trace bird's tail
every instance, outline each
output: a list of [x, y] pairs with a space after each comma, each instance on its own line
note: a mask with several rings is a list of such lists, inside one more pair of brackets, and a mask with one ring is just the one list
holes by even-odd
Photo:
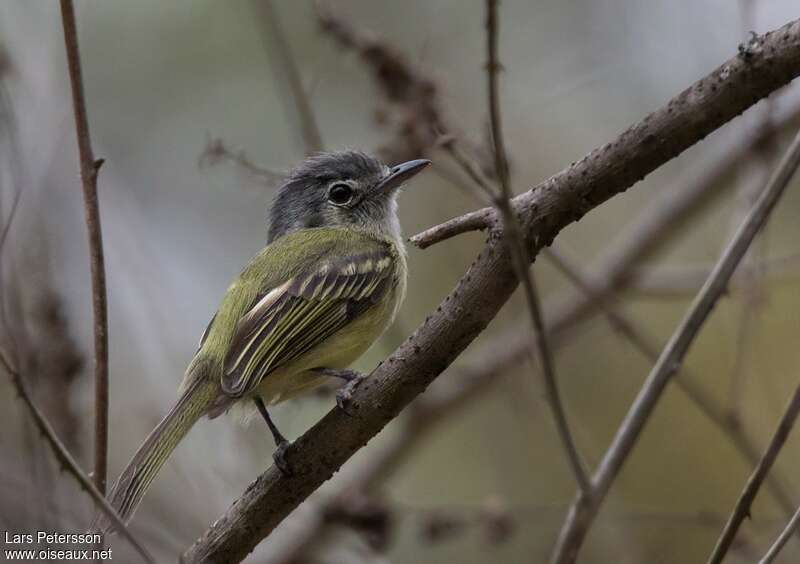
[[[216, 385], [206, 378], [199, 377], [189, 384], [181, 394], [176, 404], [149, 435], [134, 455], [108, 495], [109, 502], [125, 524], [130, 520], [153, 480], [165, 461], [191, 428], [207, 410], [215, 397]], [[109, 532], [112, 528], [110, 521], [103, 515], [98, 515], [90, 529], [101, 532]]]

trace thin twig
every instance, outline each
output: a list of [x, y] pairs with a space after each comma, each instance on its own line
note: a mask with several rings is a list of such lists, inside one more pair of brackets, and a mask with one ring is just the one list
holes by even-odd
[[482, 208], [451, 219], [424, 230], [412, 236], [407, 240], [420, 249], [425, 249], [435, 244], [468, 232], [479, 231], [486, 230], [494, 219], [493, 209], [489, 208]]
[[[463, 150], [461, 140], [448, 133], [441, 142], [440, 146], [454, 162], [466, 175], [474, 184], [480, 190], [475, 192], [478, 197], [491, 205], [497, 205], [498, 197], [495, 192], [492, 181], [486, 177], [484, 173], [471, 157]], [[461, 188], [461, 183], [457, 185]]]
[[[547, 401], [553, 413], [555, 425], [566, 454], [568, 463], [580, 488], [588, 494], [589, 490], [589, 478], [569, 428], [555, 373], [553, 356], [548, 334], [541, 311], [541, 307], [535, 280], [528, 269], [530, 259], [526, 257], [527, 253], [517, 220], [510, 204], [507, 172], [504, 180], [503, 173], [497, 173], [501, 186], [501, 194], [496, 194], [491, 182], [467, 155], [463, 151], [455, 138], [451, 137], [442, 147], [476, 185], [480, 190], [479, 194], [489, 198], [502, 218], [503, 235], [511, 257], [515, 275], [522, 285], [539, 359], [541, 363]], [[504, 182], [507, 188], [503, 188]]]
[[[262, 19], [268, 27], [268, 35], [265, 39], [270, 40], [275, 49], [267, 49], [270, 56], [275, 53], [274, 63], [280, 68], [280, 72], [284, 75], [289, 87], [288, 95], [284, 95], [285, 106], [288, 112], [296, 112], [302, 134], [302, 138], [306, 155], [322, 151], [323, 143], [319, 128], [307, 93], [302, 81], [296, 61], [293, 55], [277, 13], [271, 0], [257, 0], [258, 6], [262, 11]], [[291, 96], [291, 102], [285, 99]]]
[[198, 159], [198, 168], [215, 166], [221, 162], [227, 162], [232, 164], [237, 168], [243, 171], [248, 175], [253, 178], [261, 181], [269, 187], [274, 187], [284, 180], [285, 174], [253, 163], [248, 157], [246, 153], [242, 150], [235, 151], [230, 149], [221, 138], [214, 137], [210, 137]]
[[[645, 328], [624, 312], [623, 308], [612, 298], [600, 300], [597, 292], [575, 264], [554, 246], [542, 252], [588, 299], [597, 301], [613, 329], [628, 340], [642, 355], [653, 363], [657, 362], [661, 348]], [[756, 464], [760, 457], [758, 448], [741, 427], [739, 419], [730, 417], [730, 413], [700, 386], [695, 383], [696, 379], [687, 369], [683, 368], [675, 376], [675, 384], [699, 410], [726, 435], [737, 450], [752, 464]], [[776, 477], [769, 477], [767, 485], [774, 498], [790, 516], [794, 509], [792, 497]]]
[[572, 505], [563, 526], [551, 560], [552, 564], [570, 564], [574, 562], [587, 533], [601, 505], [623, 465], [627, 459], [669, 381], [679, 368], [690, 346], [719, 299], [723, 294], [734, 271], [755, 236], [763, 226], [800, 163], [800, 133], [798, 133], [774, 174], [721, 256], [714, 269], [656, 363], [624, 419], [592, 479], [593, 495], [588, 498], [580, 494]]
[[781, 533], [758, 564], [771, 564], [778, 555], [788, 541], [800, 528], [800, 508], [797, 510]]
[[354, 28], [349, 21], [331, 12], [323, 2], [318, 2], [316, 12], [321, 29], [343, 47], [358, 53], [365, 66], [370, 69], [381, 94], [387, 103], [376, 115], [378, 124], [392, 127], [392, 138], [377, 150], [377, 155], [386, 162], [398, 162], [427, 156], [436, 146], [443, 132], [452, 130], [444, 124], [444, 116], [439, 105], [438, 86], [435, 79], [414, 66], [402, 53], [377, 35]]
[[777, 428], [754, 471], [750, 476], [723, 530], [713, 551], [706, 564], [720, 564], [733, 543], [737, 532], [742, 522], [749, 517], [752, 504], [762, 484], [783, 447], [800, 411], [800, 386], [797, 387], [787, 406]]
[[0, 364], [10, 377], [12, 384], [25, 405], [35, 424], [51, 448], [61, 468], [75, 478], [81, 488], [89, 494], [97, 508], [107, 516], [114, 524], [116, 528], [131, 544], [148, 564], [154, 564], [155, 561], [146, 549], [135, 538], [102, 494], [80, 468], [65, 446], [61, 442], [52, 426], [34, 402], [25, 382], [19, 373], [11, 365], [4, 353], [0, 350]]
[[83, 85], [74, 8], [71, 0], [60, 0], [62, 19], [79, 153], [86, 223], [89, 237], [94, 327], [95, 409], [95, 459], [93, 478], [99, 491], [105, 494], [107, 477], [108, 429], [108, 350], [106, 284], [103, 248], [97, 189], [97, 177], [103, 159], [95, 160], [92, 150]]
[[552, 351], [542, 316], [540, 301], [534, 278], [529, 269], [530, 261], [518, 221], [511, 204], [512, 192], [510, 184], [508, 161], [502, 131], [502, 124], [497, 77], [501, 66], [498, 55], [499, 28], [497, 11], [499, 0], [487, 0], [486, 38], [488, 59], [486, 65], [491, 135], [496, 173], [500, 186], [500, 194], [492, 198], [503, 220], [503, 233], [507, 243], [516, 275], [522, 286], [530, 316], [545, 386], [546, 397], [553, 413], [557, 430], [567, 457], [568, 462], [580, 489], [587, 496], [590, 492], [589, 478], [571, 432], [558, 385]]
[[500, 186], [499, 195], [493, 187], [493, 183], [464, 151], [455, 135], [445, 133], [439, 144], [480, 190], [478, 194], [488, 199], [497, 211], [502, 221], [502, 232], [511, 257], [516, 277], [521, 282], [541, 363], [547, 400], [553, 412], [556, 428], [567, 455], [568, 462], [582, 491], [589, 493], [589, 479], [570, 431], [556, 379], [552, 352], [541, 312], [541, 306], [533, 276], [529, 273], [528, 266], [530, 262], [517, 219], [511, 204], [512, 195], [506, 153], [502, 140], [502, 131], [496, 78], [500, 65], [497, 59], [497, 35], [498, 29], [496, 15], [497, 2], [489, 0], [487, 4], [487, 44], [488, 58], [487, 67], [492, 144], [498, 139], [500, 144], [493, 148], [496, 172]]
[[[0, 110], [3, 115], [3, 122], [9, 126], [7, 131], [9, 147], [7, 162], [13, 187], [13, 196], [8, 216], [3, 225], [0, 235], [0, 327], [6, 331], [8, 339], [11, 343], [14, 351], [16, 350], [14, 339], [7, 317], [7, 298], [3, 284], [5, 278], [2, 259], [9, 236], [11, 227], [21, 202], [24, 184], [21, 178], [20, 151], [17, 133], [17, 126], [6, 86], [3, 82], [0, 86]], [[0, 75], [5, 81], [5, 75], [8, 71], [8, 63], [6, 59], [5, 67], [0, 63]], [[4, 52], [0, 52], [0, 62], [7, 56]]]
[[[744, 409], [746, 385], [752, 370], [750, 362], [753, 350], [752, 342], [758, 329], [759, 321], [759, 312], [764, 290], [764, 272], [752, 267], [757, 264], [762, 264], [767, 240], [766, 234], [761, 234], [742, 260], [741, 267], [734, 276], [734, 280], [742, 291], [738, 294], [740, 307], [732, 372], [729, 385], [729, 405], [730, 417], [734, 419], [743, 419], [745, 415]], [[767, 181], [773, 162], [772, 155], [776, 148], [773, 143], [766, 142], [754, 146], [752, 152], [745, 161], [740, 175], [743, 179], [737, 193], [738, 203], [732, 217], [732, 228], [737, 227]], [[757, 28], [756, 20], [757, 4], [756, 0], [740, 0], [739, 4], [742, 36], [746, 36], [750, 30]], [[771, 129], [775, 103], [774, 96], [764, 101], [759, 113], [749, 118], [756, 123], [751, 129]]]
[[499, 0], [486, 0], [486, 40], [487, 60], [486, 65], [491, 137], [496, 173], [498, 177], [503, 197], [507, 206], [512, 196], [509, 173], [508, 159], [502, 129], [502, 123], [498, 87], [498, 75], [502, 67], [499, 58], [498, 50], [499, 32], [498, 10]]

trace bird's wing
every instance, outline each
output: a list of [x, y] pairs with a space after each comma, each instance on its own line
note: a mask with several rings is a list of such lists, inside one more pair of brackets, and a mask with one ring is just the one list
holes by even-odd
[[353, 320], [381, 298], [388, 289], [391, 281], [392, 257], [388, 248], [381, 246], [363, 253], [329, 257], [318, 262], [314, 268], [293, 277], [279, 286], [259, 295], [251, 307], [239, 320], [228, 352], [225, 358], [222, 386], [224, 392], [231, 397], [241, 397], [253, 391], [270, 372], [307, 352]]

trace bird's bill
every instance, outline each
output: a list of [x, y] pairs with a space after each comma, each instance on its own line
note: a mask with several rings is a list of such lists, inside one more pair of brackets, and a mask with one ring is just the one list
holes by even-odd
[[398, 188], [404, 183], [429, 165], [431, 161], [426, 159], [416, 159], [392, 167], [388, 176], [383, 179], [376, 187], [375, 189], [383, 192], [392, 191]]

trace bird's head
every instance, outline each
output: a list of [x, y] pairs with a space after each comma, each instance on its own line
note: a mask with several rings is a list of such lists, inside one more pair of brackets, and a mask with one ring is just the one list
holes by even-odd
[[390, 168], [377, 159], [362, 152], [348, 151], [319, 154], [306, 159], [290, 172], [284, 184], [279, 188], [271, 209], [268, 243], [295, 230], [319, 227], [354, 227], [399, 238], [396, 198], [402, 184], [431, 163], [424, 159], [409, 161]]

